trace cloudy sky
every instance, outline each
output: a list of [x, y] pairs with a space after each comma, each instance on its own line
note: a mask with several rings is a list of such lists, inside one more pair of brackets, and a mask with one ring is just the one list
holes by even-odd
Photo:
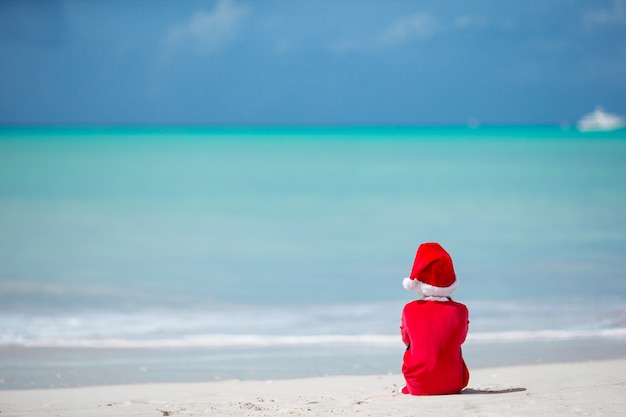
[[0, 0], [0, 124], [206, 124], [210, 125], [291, 124], [464, 124], [473, 119], [483, 123], [572, 123], [597, 105], [622, 115], [626, 114], [626, 0], [444, 0], [313, 0], [111, 1]]

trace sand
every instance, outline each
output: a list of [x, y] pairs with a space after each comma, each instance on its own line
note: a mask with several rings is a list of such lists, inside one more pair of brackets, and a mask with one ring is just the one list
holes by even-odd
[[76, 388], [31, 390], [0, 390], [0, 416], [65, 416], [69, 417], [102, 416], [338, 416], [585, 416], [626, 416], [626, 359], [621, 360], [535, 365], [473, 370], [468, 390], [456, 395], [424, 397], [407, 396], [397, 393], [403, 381], [401, 375], [361, 376], [335, 376], [288, 380], [262, 381], [228, 381], [197, 383], [175, 383], [99, 386]]

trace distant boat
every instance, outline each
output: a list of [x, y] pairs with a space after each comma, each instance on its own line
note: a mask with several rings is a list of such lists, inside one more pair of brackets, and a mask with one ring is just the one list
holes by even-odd
[[620, 129], [626, 126], [626, 119], [621, 116], [605, 112], [603, 108], [598, 106], [594, 111], [585, 115], [576, 123], [579, 130], [584, 132], [591, 131], [607, 131]]

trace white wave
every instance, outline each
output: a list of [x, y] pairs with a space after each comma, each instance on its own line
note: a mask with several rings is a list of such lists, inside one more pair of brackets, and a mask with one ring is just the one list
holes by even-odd
[[0, 345], [17, 345], [27, 347], [106, 348], [189, 348], [200, 347], [215, 348], [238, 347], [271, 347], [341, 345], [397, 345], [401, 343], [400, 335], [285, 335], [231, 334], [213, 334], [211, 335], [196, 335], [177, 338], [136, 340], [122, 339], [55, 339], [23, 340], [10, 342], [4, 341]]
[[[0, 346], [16, 345], [26, 347], [103, 348], [113, 349], [154, 348], [218, 348], [241, 347], [257, 348], [270, 347], [325, 346], [349, 346], [353, 345], [368, 346], [401, 346], [401, 339], [399, 335], [377, 334], [343, 335], [271, 335], [249, 334], [208, 334], [206, 335], [192, 335], [175, 338], [151, 339], [136, 340], [115, 338], [103, 339], [56, 339], [6, 340], [0, 341]], [[470, 333], [466, 342], [473, 343], [521, 342], [544, 341], [559, 341], [589, 339], [619, 339], [626, 338], [626, 328], [616, 328], [612, 329], [578, 330], [546, 330]]]
[[548, 330], [516, 331], [492, 332], [488, 332], [469, 334], [467, 340], [473, 342], [513, 342], [536, 341], [548, 341], [571, 340], [601, 338], [626, 338], [626, 328], [615, 328], [611, 329], [575, 330]]

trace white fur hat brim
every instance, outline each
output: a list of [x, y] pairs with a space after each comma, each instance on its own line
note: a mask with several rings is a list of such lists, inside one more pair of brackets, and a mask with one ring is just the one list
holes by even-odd
[[456, 289], [458, 285], [458, 279], [455, 280], [454, 283], [447, 287], [438, 287], [427, 284], [420, 281], [412, 279], [408, 277], [403, 279], [403, 284], [404, 288], [408, 291], [415, 291], [424, 296], [447, 297], [451, 296]]

